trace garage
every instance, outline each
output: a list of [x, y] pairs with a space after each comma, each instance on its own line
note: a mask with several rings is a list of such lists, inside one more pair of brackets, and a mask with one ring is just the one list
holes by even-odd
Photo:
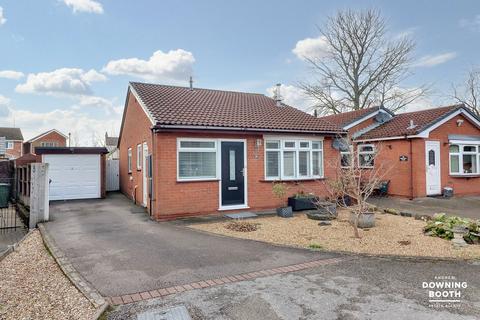
[[49, 164], [48, 174], [50, 183], [49, 188], [49, 200], [56, 200], [92, 199], [104, 197], [105, 191], [104, 185], [105, 181], [104, 177], [105, 171], [105, 155], [108, 151], [104, 148], [78, 147], [73, 148], [63, 147], [59, 148], [49, 147], [43, 148], [35, 148], [36, 155], [41, 155], [41, 162]]

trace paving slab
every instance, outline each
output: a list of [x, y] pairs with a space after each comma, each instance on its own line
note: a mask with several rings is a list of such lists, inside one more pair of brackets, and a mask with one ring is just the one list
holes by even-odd
[[369, 199], [369, 202], [377, 206], [384, 208], [391, 208], [411, 213], [415, 213], [425, 215], [432, 215], [436, 213], [445, 213], [448, 215], [455, 215], [473, 219], [480, 219], [480, 196], [469, 196], [467, 197], [455, 197], [451, 198], [433, 197], [418, 198], [411, 200], [403, 198], [389, 197], [373, 197]]

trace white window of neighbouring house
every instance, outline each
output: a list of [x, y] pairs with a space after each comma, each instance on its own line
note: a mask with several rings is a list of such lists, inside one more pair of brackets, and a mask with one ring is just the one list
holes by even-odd
[[14, 147], [14, 142], [12, 141], [6, 141], [6, 148], [9, 149], [13, 149]]
[[55, 147], [56, 145], [56, 143], [54, 142], [50, 142], [46, 141], [48, 142], [41, 142], [41, 147]]
[[319, 178], [323, 177], [323, 141], [292, 140], [286, 139], [287, 140], [267, 139], [265, 142], [265, 176], [266, 180], [289, 180], [304, 179]]
[[370, 168], [374, 167], [375, 148], [374, 145], [359, 145], [358, 148], [358, 161], [359, 167], [364, 168]]
[[470, 175], [479, 174], [480, 172], [478, 165], [480, 160], [480, 146], [476, 145], [468, 145], [452, 144], [449, 149], [450, 165], [450, 174], [455, 175]]
[[132, 171], [132, 149], [130, 148], [128, 148], [128, 156], [127, 154], [128, 160], [128, 173], [131, 173]]
[[179, 139], [178, 141], [177, 150], [178, 180], [202, 180], [217, 179], [217, 142], [214, 140], [199, 140]]
[[137, 153], [136, 162], [137, 170], [141, 170], [142, 168], [142, 146], [143, 145], [139, 144], [137, 146]]

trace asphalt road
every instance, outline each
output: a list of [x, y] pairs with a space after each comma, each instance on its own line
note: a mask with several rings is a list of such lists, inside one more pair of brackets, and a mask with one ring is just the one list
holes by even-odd
[[[360, 257], [350, 261], [282, 275], [277, 275], [225, 285], [181, 293], [161, 299], [155, 299], [118, 307], [107, 316], [109, 320], [136, 319], [138, 314], [167, 307], [185, 305], [193, 319], [261, 319], [265, 320], [322, 319], [343, 319], [347, 320], [366, 319], [390, 320], [407, 319], [421, 320], [426, 319], [444, 320], [467, 319], [477, 319], [480, 312], [480, 264], [460, 262], [400, 260]], [[435, 277], [456, 277], [455, 281], [466, 282], [467, 288], [460, 290], [459, 303], [429, 303], [428, 289], [423, 289], [423, 282], [440, 281]]]

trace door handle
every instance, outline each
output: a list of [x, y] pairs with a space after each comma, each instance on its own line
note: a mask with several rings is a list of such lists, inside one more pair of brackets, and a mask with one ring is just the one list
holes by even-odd
[[241, 170], [242, 176], [245, 176], [245, 172], [246, 168], [244, 168]]

